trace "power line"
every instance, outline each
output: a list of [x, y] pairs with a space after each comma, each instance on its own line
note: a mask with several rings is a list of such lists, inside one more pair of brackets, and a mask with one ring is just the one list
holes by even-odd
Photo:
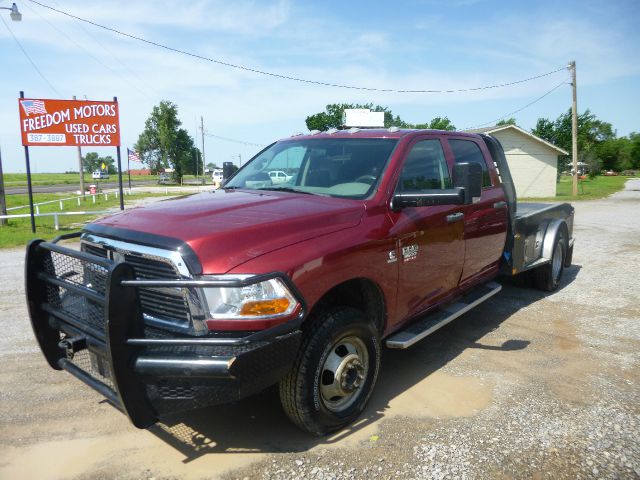
[[[81, 22], [75, 19], [72, 19], [77, 27], [82, 30], [83, 33], [90, 38], [103, 50], [114, 60], [118, 63], [133, 77], [140, 83], [144, 83], [144, 81], [137, 73], [130, 69], [128, 65], [123, 62], [118, 55], [114, 54], [110, 49], [93, 34], [89, 30], [83, 26]], [[144, 94], [147, 98], [152, 98], [145, 91]], [[151, 89], [150, 85], [146, 84], [145, 87], [147, 89]], [[53, 0], [53, 2], [57, 7], [59, 3]], [[159, 95], [157, 91], [152, 89], [155, 93]], [[137, 86], [135, 87], [139, 90]]]
[[117, 70], [108, 65], [93, 54], [81, 44], [51, 23], [36, 10], [32, 8], [27, 4], [28, 9], [36, 14], [42, 20], [73, 44], [83, 51], [97, 63], [110, 71], [114, 74], [120, 77], [123, 81], [127, 83], [147, 98], [151, 98], [148, 94], [137, 85], [126, 78]]
[[259, 147], [261, 148], [266, 146], [267, 145], [243, 141], [217, 135], [206, 132], [203, 131], [203, 135], [206, 136], [211, 137], [230, 142], [250, 146]]
[[491, 85], [459, 89], [398, 89], [367, 87], [334, 83], [300, 78], [288, 75], [274, 73], [221, 60], [208, 57], [153, 41], [103, 25], [42, 3], [36, 0], [28, 0], [31, 2], [71, 18], [90, 24], [94, 26], [117, 34], [135, 40], [170, 51], [227, 67], [258, 74], [287, 80], [323, 86], [355, 90], [398, 93], [461, 93], [506, 87], [523, 83], [545, 77], [566, 69], [564, 66], [555, 70], [546, 73], [515, 81]]
[[489, 125], [495, 125], [499, 121], [518, 113], [527, 108], [531, 106], [544, 98], [562, 86], [568, 83], [563, 81], [541, 96], [533, 101], [522, 107], [512, 112], [506, 114], [494, 120], [481, 124], [477, 125], [473, 127], [468, 127], [463, 130], [471, 130], [476, 128], [480, 128]]
[[57, 95], [59, 97], [63, 97], [58, 91], [44, 75], [34, 62], [13, 32], [2, 16], [0, 16], [0, 19], [7, 29], [17, 44], [24, 55], [39, 75]]

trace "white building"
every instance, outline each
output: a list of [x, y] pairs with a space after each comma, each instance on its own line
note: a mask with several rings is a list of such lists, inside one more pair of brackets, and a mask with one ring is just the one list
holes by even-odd
[[514, 125], [502, 125], [479, 129], [469, 130], [470, 133], [487, 133], [498, 139], [503, 146], [508, 164], [512, 175], [518, 197], [522, 198], [529, 197], [554, 197], [556, 193], [558, 155], [569, 155], [566, 151]]

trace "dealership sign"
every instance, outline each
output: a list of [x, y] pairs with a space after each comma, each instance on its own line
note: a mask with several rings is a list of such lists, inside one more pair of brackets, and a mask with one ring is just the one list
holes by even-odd
[[120, 134], [118, 102], [79, 100], [31, 99], [18, 98], [22, 139], [23, 146], [120, 146]]

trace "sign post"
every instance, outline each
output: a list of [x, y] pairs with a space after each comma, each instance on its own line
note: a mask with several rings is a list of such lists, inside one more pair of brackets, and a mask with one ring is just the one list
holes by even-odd
[[[25, 157], [27, 180], [28, 191], [30, 210], [30, 217], [32, 233], [36, 233], [36, 229], [34, 212], [33, 197], [30, 166], [29, 150], [28, 145], [23, 142], [25, 153]], [[24, 92], [20, 90], [20, 99], [24, 98]]]
[[[117, 151], [118, 173], [119, 192], [120, 204], [120, 210], [124, 210], [123, 186], [122, 181], [122, 174], [121, 153], [121, 149], [119, 141], [116, 147]], [[113, 100], [117, 107], [117, 97], [113, 96]]]
[[20, 91], [19, 108], [22, 143], [25, 148], [25, 156], [31, 213], [32, 230], [35, 234], [35, 226], [29, 157], [29, 146], [74, 146], [78, 147], [87, 146], [113, 146], [117, 147], [119, 173], [120, 207], [124, 209], [122, 194], [122, 182], [120, 152], [120, 132], [118, 103], [115, 96], [113, 102], [103, 101], [81, 100], [33, 99], [24, 98], [24, 93]]

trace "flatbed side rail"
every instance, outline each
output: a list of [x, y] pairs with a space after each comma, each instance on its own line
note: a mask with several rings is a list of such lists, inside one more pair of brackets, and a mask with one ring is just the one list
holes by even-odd
[[156, 422], [155, 413], [146, 396], [144, 386], [134, 375], [130, 365], [140, 346], [127, 344], [129, 338], [143, 337], [143, 323], [137, 289], [125, 286], [123, 282], [136, 279], [133, 267], [126, 263], [117, 263], [109, 259], [41, 240], [33, 240], [27, 247], [25, 266], [25, 288], [32, 327], [40, 347], [47, 361], [52, 368], [69, 372], [106, 397], [108, 401], [129, 416], [135, 427], [144, 428]]

